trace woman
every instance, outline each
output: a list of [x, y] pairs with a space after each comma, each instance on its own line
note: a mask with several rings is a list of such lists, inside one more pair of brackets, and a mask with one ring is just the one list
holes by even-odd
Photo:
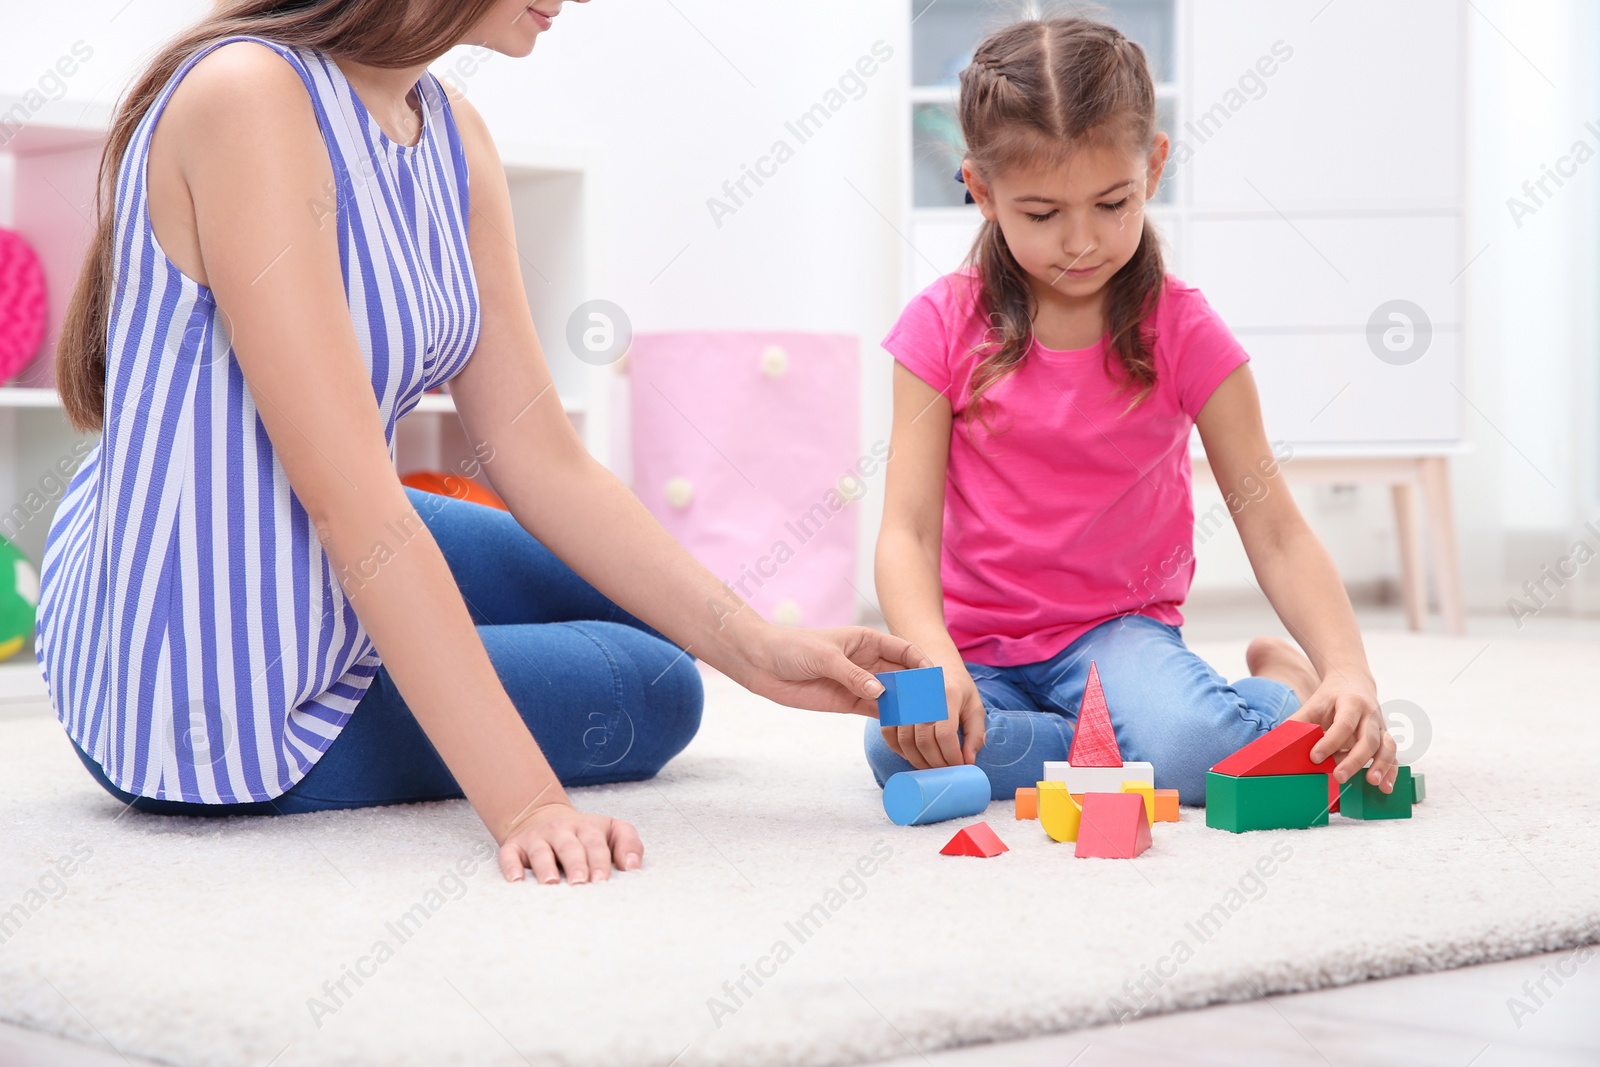
[[[466, 796], [496, 839], [505, 878], [581, 882], [639, 866], [644, 849], [633, 826], [574, 808], [562, 785], [649, 778], [691, 739], [703, 698], [691, 653], [758, 693], [794, 706], [873, 715], [874, 671], [926, 664], [907, 643], [869, 630], [783, 631], [763, 621], [669, 538], [634, 497], [581, 447], [553, 391], [522, 288], [505, 176], [481, 117], [425, 70], [449, 48], [467, 42], [523, 57], [560, 11], [562, 0], [272, 2], [234, 0], [165, 48], [120, 104], [102, 163], [102, 196], [114, 184], [58, 343], [57, 379], [70, 420], [104, 436], [73, 479], [46, 543], [36, 647], [57, 711], [90, 771], [112, 794], [145, 811], [194, 814], [279, 813]], [[475, 454], [511, 514], [404, 489], [391, 465], [394, 425], [424, 391], [447, 380]]]

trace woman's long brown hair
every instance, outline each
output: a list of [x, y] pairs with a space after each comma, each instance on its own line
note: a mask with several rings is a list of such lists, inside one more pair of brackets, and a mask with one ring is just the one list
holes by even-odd
[[[1075, 149], [1086, 146], [1133, 147], [1148, 154], [1157, 132], [1154, 84], [1142, 49], [1113, 27], [1082, 17], [1023, 20], [991, 34], [979, 46], [960, 79], [959, 116], [969, 162], [986, 179], [1020, 163], [1038, 161], [1041, 150], [1065, 163]], [[996, 221], [985, 220], [966, 261], [977, 270], [980, 302], [992, 328], [970, 380], [968, 404], [976, 413], [986, 391], [1019, 367], [1031, 347], [1036, 304], [1026, 274], [1014, 258]], [[1106, 361], [1116, 360], [1138, 403], [1157, 380], [1152, 347], [1143, 325], [1158, 301], [1165, 274], [1158, 235], [1146, 216], [1136, 254], [1106, 284], [1105, 311], [1111, 342]]]
[[101, 158], [96, 189], [96, 229], [64, 316], [54, 360], [57, 385], [67, 418], [79, 432], [95, 432], [103, 427], [109, 304], [112, 294], [116, 181], [129, 141], [146, 112], [184, 60], [208, 43], [236, 35], [260, 36], [293, 47], [308, 47], [370, 66], [396, 68], [430, 62], [458, 43], [496, 0], [225, 0], [210, 14], [166, 44], [118, 102]]

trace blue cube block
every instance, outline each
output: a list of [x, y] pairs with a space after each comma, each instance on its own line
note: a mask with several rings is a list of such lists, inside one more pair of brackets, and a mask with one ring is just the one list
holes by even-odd
[[886, 687], [878, 699], [879, 722], [881, 726], [902, 726], [943, 721], [948, 718], [942, 666], [879, 673], [874, 676]]

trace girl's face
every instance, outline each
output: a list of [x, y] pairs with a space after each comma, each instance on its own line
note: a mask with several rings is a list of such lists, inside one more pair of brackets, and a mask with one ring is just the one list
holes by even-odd
[[1094, 296], [1133, 256], [1142, 237], [1144, 205], [1156, 192], [1169, 149], [1167, 134], [1158, 133], [1149, 156], [1101, 147], [1082, 147], [1064, 164], [1020, 164], [985, 181], [968, 162], [962, 164], [966, 183], [985, 218], [997, 222], [1012, 254], [1029, 277], [1041, 302], [1054, 296], [1072, 301]]
[[[502, 54], [515, 57], [526, 56], [532, 51], [536, 37], [551, 28], [551, 22], [560, 11], [565, 0], [499, 0], [465, 37], [461, 43], [482, 45]], [[581, 4], [589, 0], [575, 0]]]

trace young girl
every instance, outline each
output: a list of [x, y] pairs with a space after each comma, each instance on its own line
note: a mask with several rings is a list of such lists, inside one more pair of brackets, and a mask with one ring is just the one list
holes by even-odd
[[[895, 771], [974, 762], [988, 773], [996, 800], [1038, 781], [1044, 761], [1066, 759], [1091, 663], [1096, 664], [1124, 760], [1153, 762], [1159, 787], [1178, 789], [1183, 803], [1202, 804], [1206, 769], [1290, 716], [1327, 729], [1312, 757], [1339, 756], [1335, 777], [1342, 782], [1371, 762], [1367, 780], [1389, 792], [1396, 774], [1393, 741], [1385, 730], [1356, 622], [1336, 568], [1295, 507], [1265, 436], [1247, 355], [1198, 290], [1167, 274], [1145, 204], [1155, 195], [1170, 143], [1156, 128], [1153, 84], [1141, 49], [1114, 29], [1079, 17], [1017, 23], [986, 38], [961, 76], [959, 110], [967, 151], [961, 175], [985, 219], [966, 268], [934, 282], [911, 302], [883, 344], [895, 357], [893, 446], [876, 567], [881, 604], [892, 631], [914, 642], [945, 670], [949, 718], [939, 724], [866, 730], [867, 759], [880, 784]], [[1196, 423], [1221, 490], [1246, 502], [1234, 518], [1261, 587], [1306, 654], [1280, 639], [1257, 638], [1246, 652], [1251, 676], [1230, 684], [1182, 644], [1179, 611], [1193, 573], [1190, 430]]]
[[[78, 428], [105, 432], [72, 481], [50, 530], [43, 563], [36, 650], [56, 709], [89, 772], [119, 800], [148, 812], [219, 815], [288, 813], [464, 795], [496, 838], [506, 878], [582, 882], [641, 865], [642, 842], [628, 823], [576, 809], [563, 786], [648, 778], [690, 741], [701, 719], [697, 656], [758, 693], [797, 706], [874, 715], [875, 672], [925, 663], [906, 642], [859, 628], [808, 633], [765, 624], [683, 551], [579, 442], [556, 397], [526, 303], [505, 174], [481, 117], [463, 98], [449, 98], [426, 66], [462, 42], [524, 57], [560, 11], [563, 0], [229, 0], [160, 52], [121, 103], [104, 152], [102, 184], [114, 182], [57, 347], [57, 376], [66, 412]], [[403, 489], [391, 461], [395, 425], [427, 389], [447, 380], [475, 455], [510, 512]]]

